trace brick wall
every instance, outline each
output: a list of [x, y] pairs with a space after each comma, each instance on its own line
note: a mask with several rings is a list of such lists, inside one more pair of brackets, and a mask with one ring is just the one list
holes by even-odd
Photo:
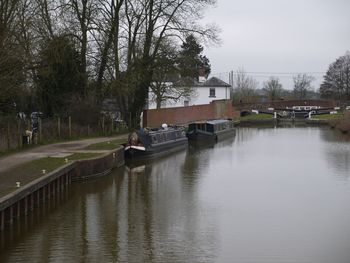
[[144, 110], [143, 115], [143, 127], [159, 127], [162, 123], [173, 124], [185, 124], [194, 121], [214, 119], [225, 118], [233, 118], [239, 116], [239, 113], [233, 110], [232, 103], [230, 100], [218, 100], [212, 102], [209, 104], [184, 107], [166, 108], [160, 109]]

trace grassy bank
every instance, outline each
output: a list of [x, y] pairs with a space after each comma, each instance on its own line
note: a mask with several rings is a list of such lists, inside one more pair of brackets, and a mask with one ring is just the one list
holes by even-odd
[[82, 160], [97, 157], [102, 155], [102, 153], [76, 153], [63, 157], [47, 157], [28, 162], [18, 166], [10, 170], [5, 173], [0, 173], [0, 179], [2, 183], [0, 186], [0, 197], [12, 192], [16, 189], [16, 182], [20, 182], [21, 185], [24, 185], [40, 177], [45, 174], [49, 173], [65, 165], [70, 162], [77, 160]]
[[262, 114], [251, 114], [243, 117], [239, 117], [238, 120], [242, 121], [251, 120], [261, 120], [272, 119], [274, 116], [273, 115], [261, 113]]
[[106, 141], [90, 145], [85, 148], [87, 150], [111, 150], [115, 149], [119, 146], [127, 142], [127, 139], [118, 139], [114, 140]]
[[350, 111], [346, 111], [341, 119], [337, 120], [333, 120], [331, 124], [334, 127], [338, 129], [344, 133], [350, 133]]
[[[9, 150], [0, 151], [0, 157], [2, 157], [6, 156], [20, 152], [26, 151], [31, 149], [45, 145], [60, 143], [67, 142], [91, 139], [109, 136], [114, 136], [125, 135], [129, 133], [124, 131], [123, 133], [119, 133], [97, 136], [91, 136], [73, 137], [69, 139], [64, 139], [48, 140], [42, 141], [37, 144], [22, 145], [24, 146], [21, 146], [23, 147], [7, 149]], [[95, 149], [92, 146], [91, 150], [112, 150], [114, 148], [108, 148], [107, 146], [105, 147], [102, 145], [100, 149], [98, 149], [99, 146], [95, 146], [98, 147]], [[117, 146], [119, 145], [118, 143]]]
[[342, 113], [338, 113], [336, 114], [329, 114], [313, 115], [311, 117], [312, 119], [325, 120], [339, 120], [343, 118], [344, 116], [344, 114]]
[[46, 171], [46, 173], [50, 172], [64, 165], [68, 162], [93, 158], [97, 157], [101, 155], [101, 153], [74, 153], [65, 157], [47, 157], [39, 159], [26, 163], [17, 167], [12, 170], [11, 169], [11, 173], [15, 173], [17, 174], [22, 172], [20, 171], [24, 171], [27, 173], [42, 173], [42, 169]]

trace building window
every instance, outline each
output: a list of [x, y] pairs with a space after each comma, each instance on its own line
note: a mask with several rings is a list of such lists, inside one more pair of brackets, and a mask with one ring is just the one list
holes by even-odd
[[189, 106], [189, 101], [187, 100], [184, 101], [184, 105], [185, 107]]
[[209, 93], [209, 97], [216, 97], [215, 92], [215, 88], [210, 88]]

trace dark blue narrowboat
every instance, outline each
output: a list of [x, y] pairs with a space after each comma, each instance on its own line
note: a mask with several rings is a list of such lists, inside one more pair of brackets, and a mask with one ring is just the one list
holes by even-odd
[[188, 129], [187, 136], [189, 140], [197, 141], [204, 140], [211, 140], [215, 141], [231, 136], [235, 134], [235, 130], [234, 123], [230, 120], [223, 119], [220, 119], [216, 120], [205, 121], [190, 123], [188, 127]]
[[128, 142], [125, 146], [125, 158], [131, 159], [136, 158], [152, 158], [157, 157], [168, 154], [172, 152], [178, 151], [187, 147], [188, 141], [185, 131], [183, 127], [169, 127], [165, 126], [164, 128], [154, 129], [149, 130], [145, 129], [141, 129], [130, 134], [129, 137]]

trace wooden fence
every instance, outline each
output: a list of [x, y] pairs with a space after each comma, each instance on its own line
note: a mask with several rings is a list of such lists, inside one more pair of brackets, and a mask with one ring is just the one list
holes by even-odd
[[[59, 117], [53, 118], [47, 118], [39, 119], [39, 123], [37, 133], [33, 133], [32, 140], [28, 143], [32, 144], [36, 144], [67, 140], [74, 139], [117, 134], [127, 129], [125, 125], [117, 122], [110, 118], [102, 116], [98, 121], [86, 124], [82, 124], [70, 117], [63, 118]], [[10, 116], [11, 117], [0, 117], [0, 153], [12, 149], [16, 149], [26, 147], [27, 131], [32, 132], [32, 124], [30, 119], [22, 119]]]

